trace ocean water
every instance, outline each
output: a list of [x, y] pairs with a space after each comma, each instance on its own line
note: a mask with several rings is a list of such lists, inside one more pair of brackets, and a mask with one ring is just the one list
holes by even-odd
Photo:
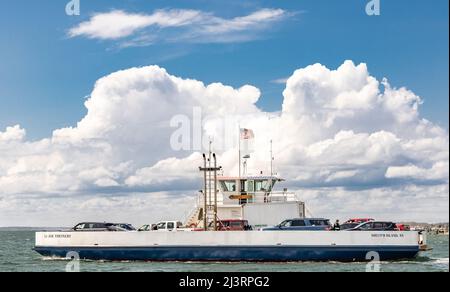
[[[365, 272], [367, 267], [367, 263], [339, 263], [335, 262], [321, 263], [308, 262], [294, 263], [269, 263], [265, 264], [243, 263], [178, 263], [128, 262], [81, 261], [78, 268], [83, 272], [101, 272], [105, 271], [116, 272], [342, 272]], [[34, 243], [34, 231], [0, 231], [0, 272], [64, 272], [70, 262], [62, 259], [43, 258], [32, 250]], [[449, 272], [449, 235], [429, 235], [429, 244], [434, 250], [421, 253], [419, 257], [413, 260], [396, 262], [382, 262], [380, 266], [380, 272]]]

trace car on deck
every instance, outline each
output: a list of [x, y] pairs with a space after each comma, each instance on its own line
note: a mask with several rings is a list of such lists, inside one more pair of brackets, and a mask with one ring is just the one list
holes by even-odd
[[117, 223], [97, 222], [84, 222], [78, 224], [70, 230], [75, 231], [83, 232], [106, 231], [135, 231], [135, 229], [131, 224], [125, 223]]
[[271, 227], [267, 227], [260, 229], [263, 231], [317, 231], [330, 230], [332, 226], [329, 219], [321, 218], [297, 218], [295, 219], [290, 219], [286, 220], [275, 226]]
[[371, 221], [363, 223], [362, 223], [355, 227], [350, 229], [346, 229], [349, 231], [394, 231], [398, 230], [396, 223], [387, 221]]
[[340, 230], [347, 230], [352, 229], [363, 223], [369, 222], [371, 221], [375, 221], [374, 219], [370, 218], [353, 218], [346, 221], [346, 222], [340, 225]]
[[[220, 220], [216, 223], [218, 223], [218, 230], [221, 231], [247, 231], [252, 230], [252, 228], [249, 224], [247, 220], [233, 219], [228, 219], [224, 220]], [[210, 227], [214, 226], [211, 222]]]

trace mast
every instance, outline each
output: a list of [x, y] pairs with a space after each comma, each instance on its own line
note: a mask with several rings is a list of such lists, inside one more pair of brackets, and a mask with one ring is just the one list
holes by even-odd
[[239, 195], [241, 194], [241, 144], [241, 131], [240, 124], [238, 124], [238, 163], [239, 167], [238, 182], [238, 186], [237, 184]]

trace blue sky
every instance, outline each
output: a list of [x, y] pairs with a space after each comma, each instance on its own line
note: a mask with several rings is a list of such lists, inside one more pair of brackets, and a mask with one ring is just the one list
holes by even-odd
[[[281, 109], [283, 85], [271, 81], [290, 76], [294, 70], [318, 62], [335, 69], [347, 59], [367, 63], [371, 74], [379, 79], [386, 76], [394, 87], [405, 86], [426, 100], [421, 110], [424, 117], [448, 129], [448, 108], [449, 104], [448, 73], [448, 0], [425, 1], [421, 0], [381, 0], [381, 16], [371, 18], [365, 14], [366, 0], [329, 1], [325, 0], [278, 1], [215, 1], [198, 0], [186, 1], [81, 0], [81, 16], [69, 16], [65, 15], [66, 0], [12, 1], [1, 0], [0, 5], [0, 129], [17, 124], [26, 129], [28, 138], [37, 139], [49, 136], [54, 129], [74, 125], [85, 115], [84, 97], [90, 94], [96, 80], [112, 72], [130, 67], [156, 64], [167, 69], [171, 74], [201, 80], [207, 83], [219, 81], [236, 87], [251, 83], [262, 90], [259, 106], [268, 112]], [[118, 9], [131, 13], [143, 13], [150, 14], [155, 10], [165, 8], [192, 9], [208, 12], [220, 17], [229, 18], [246, 15], [260, 8], [280, 8], [292, 14], [249, 41], [221, 43], [163, 42], [141, 47], [119, 48], [115, 40], [96, 40], [80, 37], [70, 38], [67, 34], [69, 29], [90, 18], [92, 14]]]

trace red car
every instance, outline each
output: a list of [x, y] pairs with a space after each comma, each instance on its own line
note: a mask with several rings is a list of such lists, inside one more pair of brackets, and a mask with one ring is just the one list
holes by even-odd
[[344, 224], [351, 223], [358, 223], [358, 224], [367, 222], [371, 221], [375, 221], [374, 219], [370, 218], [355, 218], [347, 220]]
[[410, 231], [410, 227], [409, 225], [401, 224], [396, 224], [396, 229], [399, 231]]
[[[218, 231], [247, 231], [252, 230], [252, 227], [249, 225], [247, 220], [232, 219], [228, 219], [226, 220], [221, 220], [217, 222], [218, 226]], [[195, 228], [191, 230], [194, 231], [204, 231], [204, 229], [202, 228]], [[213, 224], [212, 221], [209, 225], [209, 230], [213, 229]]]
[[247, 220], [231, 219], [227, 220], [220, 220], [219, 223], [219, 230], [222, 231], [245, 231], [250, 230], [252, 229]]

